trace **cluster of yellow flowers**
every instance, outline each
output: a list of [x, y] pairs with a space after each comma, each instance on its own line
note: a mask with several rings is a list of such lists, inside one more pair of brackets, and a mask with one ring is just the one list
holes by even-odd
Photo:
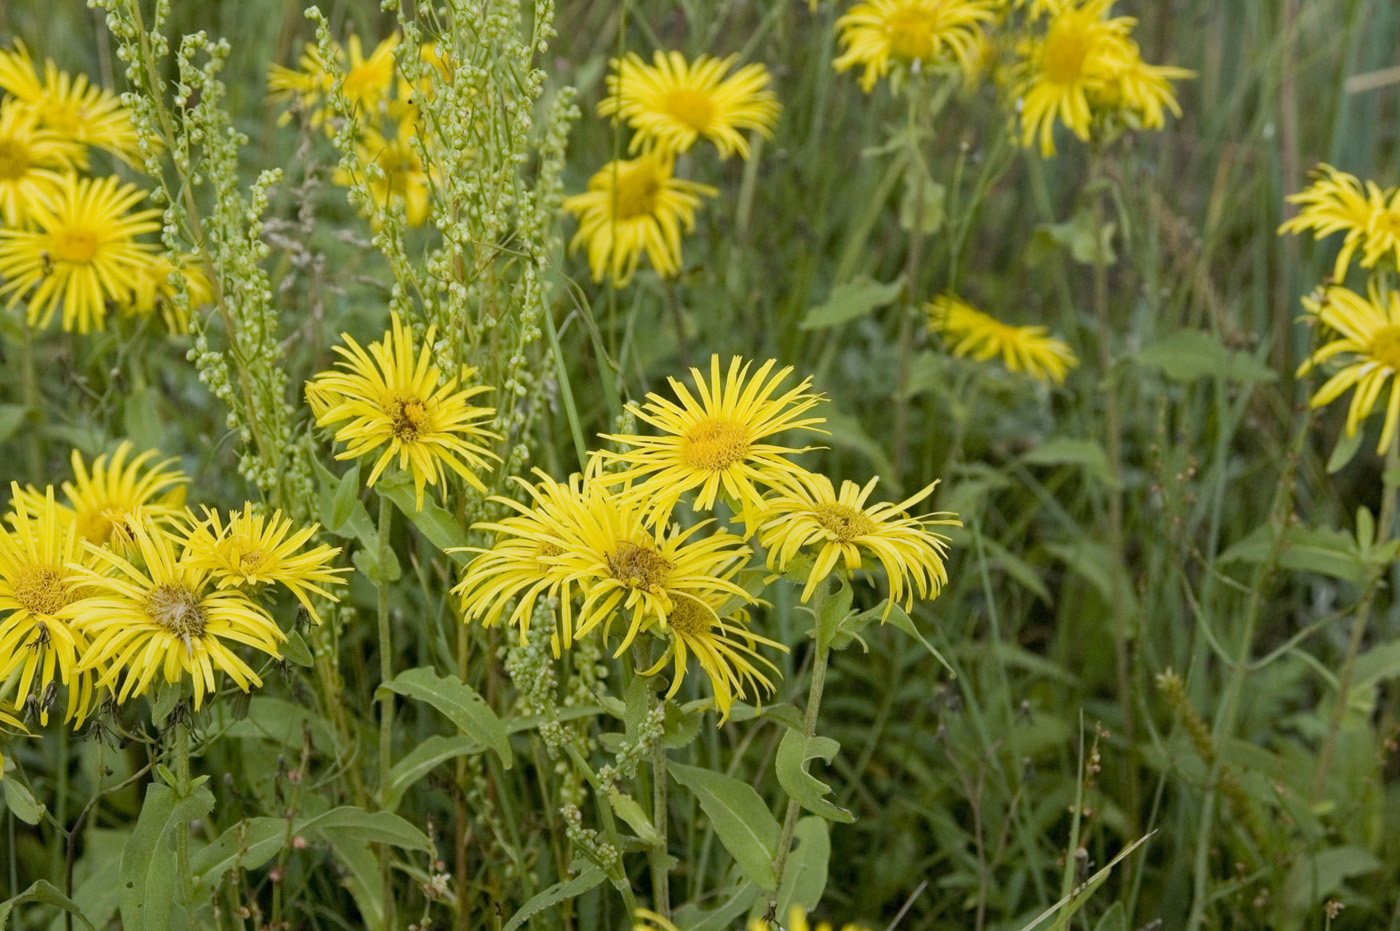
[[148, 316], [158, 309], [172, 333], [190, 329], [186, 306], [175, 300], [177, 286], [185, 289], [191, 307], [210, 300], [209, 283], [187, 255], [174, 261], [137, 237], [159, 230], [159, 211], [134, 209], [145, 199], [145, 192], [114, 177], [88, 178], [89, 148], [103, 149], [129, 164], [141, 148], [130, 114], [111, 92], [59, 70], [52, 60], [46, 60], [41, 78], [25, 47], [17, 42], [12, 49], [0, 50], [0, 253], [0, 297], [7, 296], [11, 307], [25, 301], [29, 326], [47, 326], [61, 305], [63, 330], [82, 332], [103, 328], [110, 302], [124, 316]]
[[[306, 43], [296, 70], [272, 64], [267, 83], [272, 100], [286, 107], [279, 119], [285, 124], [295, 112], [304, 115], [310, 125], [333, 136], [340, 125], [330, 98], [337, 91], [335, 73], [344, 75], [338, 89], [356, 117], [356, 149], [362, 164], [378, 167], [374, 177], [355, 180], [343, 166], [335, 172], [334, 182], [347, 186], [356, 180], [366, 182], [380, 211], [402, 210], [408, 225], [421, 226], [429, 216], [432, 180], [452, 165], [445, 153], [427, 148], [429, 135], [419, 132], [425, 109], [430, 112], [434, 95], [434, 82], [426, 78], [413, 84], [397, 70], [395, 56], [402, 40], [396, 34], [378, 43], [367, 57], [359, 37], [351, 34], [345, 46], [332, 42], [333, 63], [328, 62], [317, 45]], [[451, 81], [452, 69], [433, 45], [425, 44], [418, 49], [421, 62], [432, 67], [442, 81]]]
[[[497, 625], [514, 599], [507, 621], [525, 635], [538, 598], [556, 599], [560, 610], [552, 641], [556, 654], [599, 629], [605, 641], [618, 614], [627, 620], [617, 656], [645, 632], [659, 640], [665, 649], [646, 674], [656, 674], [670, 661], [674, 667], [671, 696], [679, 689], [692, 654], [708, 676], [721, 717], [728, 717], [734, 699], [772, 688], [773, 664], [758, 653], [758, 646], [785, 649], [780, 643], [752, 631], [746, 607], [760, 602], [739, 576], [753, 550], [746, 543], [753, 538], [767, 551], [767, 570], [785, 571], [803, 552], [813, 559], [801, 597], [804, 603], [839, 565], [846, 574], [863, 568], [867, 557], [879, 562], [889, 579], [889, 606], [936, 596], [948, 577], [943, 561], [948, 540], [929, 527], [959, 522], [949, 514], [911, 516], [907, 511], [933, 493], [936, 482], [896, 503], [867, 503], [876, 483], [845, 482], [838, 492], [827, 477], [809, 472], [790, 458], [811, 448], [776, 445], [773, 439], [788, 430], [819, 432], [824, 419], [809, 413], [824, 398], [810, 391], [810, 378], [783, 389], [793, 370], [770, 360], [755, 368], [736, 357], [724, 371], [718, 356], [711, 357], [708, 375], [692, 368], [693, 390], [670, 378], [674, 401], [653, 393], [629, 412], [658, 431], [655, 435], [604, 435], [622, 451], [596, 451], [582, 472], [561, 483], [539, 472], [534, 483], [517, 479], [530, 501], [494, 498], [517, 513], [476, 527], [496, 534], [493, 546], [477, 548], [456, 589], [465, 618]], [[710, 512], [723, 499], [743, 533], [716, 529], [713, 517], [683, 527], [672, 519], [677, 503], [689, 494], [693, 511]]]
[[[1170, 82], [1193, 76], [1187, 69], [1146, 64], [1132, 35], [1135, 19], [1110, 16], [1114, 0], [870, 0], [856, 5], [838, 19], [835, 27], [844, 52], [833, 62], [839, 72], [862, 66], [861, 87], [870, 92], [881, 78], [909, 73], [953, 71], [972, 84], [990, 72], [1010, 95], [1019, 118], [1019, 141], [1028, 146], [1038, 139], [1042, 156], [1054, 155], [1053, 132], [1058, 121], [1083, 141], [1110, 135], [1117, 125], [1156, 130], [1164, 125], [1166, 112], [1181, 113]], [[1014, 53], [1004, 67], [997, 62], [1002, 52]], [[1012, 23], [1016, 8], [1025, 9], [1020, 23]]]
[[190, 677], [196, 708], [219, 687], [215, 673], [223, 673], [244, 691], [262, 680], [236, 651], [245, 645], [276, 659], [287, 636], [263, 604], [268, 585], [281, 585], [319, 622], [311, 596], [337, 600], [326, 588], [343, 570], [328, 567], [339, 550], [325, 545], [307, 546], [318, 527], [297, 528], [278, 511], [268, 517], [248, 503], [225, 517], [206, 507], [201, 517], [184, 504], [186, 477], [168, 461], [154, 462], [154, 450], [132, 456], [131, 444], [125, 443], [87, 464], [79, 452], [72, 452], [73, 481], [41, 489], [12, 484], [11, 509], [0, 526], [0, 682], [15, 692], [0, 697], [0, 712], [26, 713], [46, 724], [60, 685], [68, 690], [64, 720], [80, 727], [107, 691], [119, 702], [145, 693], [159, 673], [171, 685]]
[[[1356, 177], [1324, 164], [1317, 167], [1314, 184], [1287, 199], [1302, 209], [1280, 227], [1279, 234], [1312, 232], [1317, 240], [1336, 233], [1344, 233], [1343, 245], [1335, 263], [1332, 279], [1323, 283], [1318, 293], [1303, 299], [1307, 322], [1322, 326], [1331, 338], [1312, 352], [1299, 368], [1300, 377], [1323, 363], [1336, 369], [1310, 400], [1313, 407], [1324, 406], [1354, 387], [1346, 423], [1346, 435], [1354, 437], [1362, 420], [1370, 415], [1389, 381], [1390, 387], [1377, 453], [1386, 453], [1394, 445], [1400, 414], [1400, 310], [1400, 295], [1391, 289], [1389, 277], [1400, 267], [1400, 188], [1383, 189], [1372, 180], [1363, 184]], [[1359, 251], [1361, 267], [1370, 271], [1365, 296], [1347, 288], [1344, 283], [1352, 261]]]
[[701, 196], [717, 196], [716, 188], [674, 177], [675, 159], [703, 137], [713, 143], [722, 160], [737, 154], [747, 160], [752, 152], [742, 131], [756, 131], [769, 139], [780, 108], [775, 96], [768, 88], [769, 74], [762, 64], [749, 64], [730, 74], [738, 56], [719, 59], [704, 55], [690, 63], [677, 51], [656, 51], [651, 66], [635, 53], [611, 62], [612, 72], [607, 79], [608, 95], [599, 103], [598, 114], [625, 122], [635, 131], [627, 150], [638, 157], [610, 161], [590, 179], [587, 192], [564, 199], [564, 210], [578, 215], [579, 228], [570, 248], [586, 245], [593, 280], [600, 281], [608, 274], [619, 287], [629, 282], [644, 251], [659, 276], [678, 276], [681, 266], [680, 233], [692, 230]]

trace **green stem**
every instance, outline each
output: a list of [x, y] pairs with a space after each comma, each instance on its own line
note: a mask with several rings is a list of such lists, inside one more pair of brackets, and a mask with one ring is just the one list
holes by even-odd
[[[390, 681], [393, 674], [393, 660], [391, 630], [389, 611], [389, 583], [383, 574], [392, 556], [390, 549], [390, 533], [392, 521], [392, 504], [386, 495], [379, 498], [378, 533], [376, 561], [378, 567], [377, 596], [378, 645], [380, 657], [381, 685]], [[382, 807], [389, 797], [391, 763], [392, 727], [395, 705], [393, 692], [383, 689], [380, 699], [379, 771], [379, 796]], [[393, 927], [393, 901], [390, 868], [390, 849], [386, 844], [381, 850], [381, 876], [384, 890], [385, 928]]]
[[[175, 751], [177, 794], [182, 801], [190, 795], [190, 738], [189, 709], [180, 709], [176, 720], [176, 746]], [[176, 837], [178, 869], [183, 897], [187, 906], [192, 905], [195, 891], [189, 856], [189, 822], [183, 821], [177, 825]]]
[[[811, 682], [803, 720], [803, 736], [809, 741], [815, 736], [819, 709], [824, 687], [830, 650], [830, 645], [821, 622], [822, 608], [827, 596], [827, 585], [817, 587], [811, 608], [817, 632]], [[776, 920], [777, 900], [799, 812], [798, 802], [789, 799], [781, 835], [774, 863], [775, 885], [768, 897], [766, 918], [770, 923]]]
[[665, 861], [667, 856], [668, 824], [667, 776], [665, 752], [662, 742], [658, 740], [652, 747], [653, 784], [652, 789], [652, 814], [653, 822], [660, 840], [651, 852], [650, 862], [653, 890], [654, 910], [669, 922], [671, 918], [671, 908], [668, 872]]
[[[1311, 794], [1311, 802], [1315, 805], [1322, 799], [1334, 754], [1336, 742], [1345, 714], [1355, 671], [1355, 667], [1380, 581], [1379, 573], [1369, 586], [1357, 610], [1342, 667], [1337, 695], [1328, 729], [1323, 742]], [[1395, 515], [1397, 486], [1394, 481], [1396, 469], [1400, 468], [1400, 445], [1393, 441], [1388, 448], [1385, 461], [1381, 510], [1376, 530], [1375, 546], [1380, 546], [1390, 539]]]
[[915, 172], [914, 206], [905, 273], [905, 302], [901, 305], [898, 331], [894, 441], [892, 468], [895, 485], [902, 485], [908, 441], [908, 385], [913, 336], [912, 319], [918, 300], [918, 281], [924, 234], [924, 201], [927, 170], [919, 144], [919, 128], [924, 107], [926, 83], [921, 76], [911, 75], [908, 92], [907, 133], [908, 159], [906, 170]]
[[[20, 327], [22, 334], [20, 359], [23, 399], [27, 418], [38, 418], [41, 413], [41, 400], [34, 360], [34, 346], [32, 329], [25, 320]], [[27, 430], [26, 452], [27, 456], [27, 468], [30, 481], [37, 483], [42, 482], [42, 455], [40, 447], [40, 431], [31, 428]]]

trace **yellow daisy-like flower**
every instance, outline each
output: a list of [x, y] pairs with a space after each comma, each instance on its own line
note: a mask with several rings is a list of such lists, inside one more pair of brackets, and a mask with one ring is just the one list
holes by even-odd
[[[74, 622], [91, 640], [80, 667], [85, 670], [105, 667], [97, 685], [115, 689], [119, 701], [144, 694], [159, 672], [167, 683], [176, 684], [188, 674], [192, 681], [196, 710], [202, 705], [205, 694], [217, 692], [216, 671], [223, 672], [245, 692], [262, 680], [235, 651], [238, 645], [248, 646], [273, 658], [280, 658], [279, 644], [287, 638], [267, 612], [240, 590], [210, 588], [210, 572], [178, 561], [175, 537], [148, 521], [135, 523], [131, 529], [139, 559], [133, 563], [114, 553], [88, 544], [102, 571], [82, 570], [91, 592], [72, 606]], [[123, 681], [119, 690], [115, 688], [118, 677]]]
[[1013, 326], [1005, 324], [948, 294], [937, 298], [927, 306], [930, 330], [942, 334], [953, 355], [983, 361], [999, 356], [1008, 370], [1023, 373], [1046, 383], [1062, 384], [1069, 369], [1078, 366], [1078, 359], [1067, 344], [1048, 335], [1047, 328], [1040, 326]]
[[1196, 72], [1173, 66], [1149, 65], [1142, 60], [1138, 43], [1125, 39], [1125, 57], [1112, 62], [1107, 69], [1102, 84], [1091, 84], [1088, 91], [1090, 105], [1095, 112], [1116, 113], [1127, 118], [1135, 128], [1157, 130], [1164, 126], [1167, 111], [1180, 118], [1181, 111], [1171, 81], [1193, 78]]
[[[122, 315], [148, 317], [158, 310], [171, 334], [188, 333], [190, 328], [189, 309], [210, 304], [213, 300], [213, 290], [197, 256], [181, 253], [173, 263], [167, 254], [153, 252], [140, 267], [131, 293], [116, 306]], [[180, 301], [175, 279], [181, 279], [188, 303]]]
[[[430, 180], [415, 140], [401, 129], [398, 135], [388, 139], [373, 130], [367, 130], [355, 147], [359, 157], [364, 164], [377, 166], [379, 175], [367, 181], [378, 209], [387, 212], [402, 207], [407, 223], [411, 226], [420, 226], [427, 220], [429, 213]], [[343, 186], [349, 186], [355, 180], [345, 168], [337, 168], [333, 176], [335, 182]]]
[[[349, 421], [336, 429], [335, 438], [347, 447], [337, 459], [354, 459], [383, 447], [366, 484], [372, 486], [395, 457], [399, 468], [412, 472], [418, 509], [423, 507], [425, 485], [446, 484], [446, 468], [451, 470], [479, 492], [486, 488], [475, 473], [500, 457], [480, 443], [501, 438], [481, 425], [495, 416], [495, 408], [473, 406], [471, 399], [492, 389], [479, 385], [457, 391], [458, 377], [443, 380], [431, 357], [436, 328], [430, 327], [419, 351], [415, 352], [413, 333], [394, 313], [391, 331], [366, 351], [348, 334], [341, 334], [348, 346], [334, 346], [344, 370], [322, 372], [306, 385], [306, 395], [320, 427]], [[465, 367], [461, 378], [470, 378], [476, 371]]]
[[[352, 108], [365, 118], [376, 118], [383, 115], [390, 103], [395, 85], [395, 64], [393, 53], [401, 39], [395, 34], [377, 44], [367, 58], [359, 35], [351, 35], [347, 41], [348, 48], [333, 42], [334, 62], [325, 62], [317, 45], [307, 42], [300, 58], [300, 72], [274, 64], [268, 71], [269, 96], [275, 101], [292, 103], [308, 114], [312, 127], [321, 127], [335, 114], [324, 104], [334, 86], [336, 73], [343, 74], [343, 90]], [[284, 123], [289, 114], [284, 114], [281, 119]]]
[[[97, 545], [124, 549], [132, 545], [131, 527], [144, 521], [166, 522], [180, 513], [184, 500], [184, 485], [188, 479], [177, 469], [168, 468], [177, 460], [171, 459], [148, 465], [157, 452], [149, 449], [127, 462], [133, 446], [124, 440], [111, 455], [98, 455], [88, 468], [79, 450], [72, 451], [71, 460], [75, 480], [61, 485], [66, 504], [57, 506], [62, 519], [75, 524], [79, 537]], [[15, 499], [25, 501], [30, 511], [37, 512], [43, 507], [44, 494], [31, 487], [18, 493]]]
[[1128, 36], [1136, 20], [1129, 17], [1106, 18], [1114, 0], [1086, 0], [1065, 3], [1051, 16], [1046, 34], [1027, 43], [1025, 60], [1015, 92], [1021, 101], [1022, 144], [1029, 146], [1038, 135], [1042, 156], [1054, 155], [1053, 131], [1057, 119], [1083, 141], [1089, 141], [1092, 120], [1091, 95], [1104, 93], [1112, 86], [1113, 78], [1132, 65], [1133, 51]]
[[519, 477], [512, 477], [533, 501], [529, 505], [499, 495], [490, 499], [517, 512], [498, 521], [476, 523], [472, 529], [494, 533], [496, 538], [491, 548], [471, 547], [448, 551], [478, 553], [462, 571], [461, 581], [452, 591], [460, 598], [464, 620], [481, 619], [484, 626], [497, 625], [513, 598], [516, 604], [506, 623], [519, 629], [522, 642], [526, 639], [534, 605], [540, 596], [557, 598], [562, 616], [551, 639], [555, 655], [572, 646], [574, 634], [573, 603], [575, 587], [553, 560], [563, 552], [561, 541], [577, 536], [577, 527], [587, 513], [586, 499], [597, 495], [595, 469], [585, 476], [576, 473], [565, 483], [558, 482], [539, 470], [535, 470], [538, 481], [532, 484]]
[[46, 725], [55, 690], [60, 682], [68, 690], [66, 720], [80, 726], [93, 704], [93, 676], [78, 668], [89, 641], [72, 622], [71, 608], [84, 587], [77, 575], [78, 568], [91, 565], [91, 556], [85, 551], [71, 521], [65, 520], [55, 503], [52, 486], [47, 487], [40, 509], [31, 512], [16, 483], [12, 483], [15, 510], [9, 517], [10, 531], [0, 524], [0, 683], [6, 680], [19, 668], [18, 688], [10, 704], [17, 711], [31, 701], [37, 706], [40, 723]]
[[0, 89], [35, 113], [43, 126], [74, 142], [105, 149], [130, 164], [140, 154], [140, 139], [129, 110], [121, 105], [117, 96], [101, 87], [91, 85], [85, 75], [73, 76], [59, 69], [51, 59], [45, 60], [44, 77], [41, 81], [25, 46], [17, 40], [12, 50], [0, 50]]
[[1348, 411], [1346, 429], [1347, 436], [1354, 436], [1362, 420], [1370, 415], [1388, 382], [1391, 386], [1377, 453], [1385, 453], [1395, 438], [1397, 425], [1400, 420], [1400, 381], [1394, 380], [1400, 369], [1400, 294], [1394, 292], [1382, 293], [1373, 284], [1366, 298], [1342, 286], [1330, 288], [1322, 300], [1304, 299], [1304, 305], [1311, 320], [1329, 327], [1338, 337], [1317, 349], [1298, 369], [1299, 376], [1324, 363], [1337, 363], [1343, 366], [1320, 387], [1310, 401], [1312, 407], [1325, 406], [1350, 389], [1355, 388]]
[[[654, 631], [668, 640], [667, 650], [652, 668], [643, 671], [642, 675], [654, 675], [670, 661], [673, 665], [673, 680], [666, 697], [674, 697], [682, 685], [690, 655], [694, 657], [710, 681], [721, 723], [728, 719], [733, 701], [745, 698], [751, 688], [754, 693], [773, 691], [773, 683], [756, 662], [766, 666], [775, 675], [778, 667], [759, 654], [756, 647], [761, 644], [784, 652], [788, 649], [781, 643], [753, 633], [747, 628], [747, 613], [742, 611], [728, 619], [724, 618], [733, 599], [720, 593], [712, 593], [701, 597], [677, 594], [665, 619]], [[730, 578], [740, 568], [737, 563], [724, 574]]]
[[892, 65], [926, 68], [954, 60], [965, 74], [975, 74], [978, 57], [978, 43], [983, 25], [996, 20], [997, 0], [868, 0], [853, 7], [836, 21], [835, 27], [844, 51], [833, 63], [837, 71], [844, 72], [860, 64], [865, 69], [860, 80], [861, 87], [868, 92], [890, 72]]
[[29, 325], [46, 327], [59, 306], [63, 306], [62, 329], [82, 333], [103, 327], [107, 302], [125, 300], [135, 291], [152, 249], [135, 241], [137, 235], [159, 229], [159, 210], [129, 211], [145, 197], [144, 191], [111, 177], [96, 179], [67, 175], [55, 186], [52, 200], [32, 202], [30, 213], [34, 229], [0, 229], [0, 275], [7, 279], [0, 289], [0, 296], [9, 295], [9, 307], [27, 299]]
[[[833, 925], [829, 922], [822, 922], [816, 925], [810, 924], [804, 910], [798, 905], [793, 905], [790, 909], [787, 922], [780, 927], [761, 918], [749, 921], [748, 931], [833, 931]], [[870, 926], [857, 923], [846, 923], [841, 926], [841, 931], [871, 931]]]
[[763, 508], [761, 488], [776, 487], [806, 471], [787, 458], [810, 449], [781, 446], [761, 441], [789, 430], [824, 432], [817, 427], [825, 418], [801, 416], [825, 398], [809, 392], [810, 376], [776, 397], [780, 385], [793, 371], [788, 365], [773, 373], [776, 360], [767, 360], [749, 377], [750, 364], [735, 356], [722, 377], [719, 355], [712, 355], [708, 383], [699, 368], [690, 369], [698, 398], [674, 378], [667, 378], [679, 404], [650, 392], [644, 406], [628, 405], [628, 412], [663, 432], [660, 436], [606, 435], [602, 438], [631, 447], [622, 453], [601, 453], [605, 460], [625, 464], [626, 470], [602, 479], [609, 484], [639, 481], [632, 494], [650, 499], [649, 519], [669, 514], [682, 494], [699, 488], [694, 510], [711, 510], [721, 489], [739, 507], [750, 526]]
[[1323, 163], [1315, 168], [1313, 185], [1287, 198], [1289, 202], [1300, 206], [1299, 212], [1280, 226], [1279, 233], [1299, 233], [1311, 230], [1317, 240], [1338, 232], [1346, 233], [1332, 275], [1337, 282], [1343, 281], [1353, 258], [1360, 250], [1362, 268], [1373, 268], [1387, 252], [1393, 254], [1395, 263], [1400, 266], [1400, 188], [1381, 189], [1374, 181], [1360, 182], [1356, 177]]
[[19, 101], [11, 99], [0, 105], [0, 222], [9, 227], [20, 227], [26, 224], [33, 202], [49, 200], [65, 175], [83, 163], [85, 156], [83, 146], [51, 130], [38, 127], [38, 115]]
[[272, 583], [282, 584], [300, 602], [314, 622], [319, 624], [321, 619], [311, 600], [312, 594], [336, 603], [339, 599], [323, 586], [339, 582], [339, 574], [351, 571], [345, 568], [330, 568], [329, 563], [341, 550], [322, 543], [303, 550], [319, 529], [316, 524], [293, 531], [293, 522], [278, 510], [270, 516], [254, 513], [252, 503], [245, 502], [243, 512], [231, 511], [225, 525], [218, 512], [205, 508], [205, 521], [193, 522], [184, 540], [183, 563], [191, 567], [210, 571], [218, 588], [263, 586]]
[[579, 218], [579, 228], [570, 245], [571, 251], [586, 243], [593, 281], [601, 281], [607, 273], [618, 287], [628, 284], [644, 251], [658, 274], [666, 278], [679, 274], [681, 259], [681, 232], [693, 230], [701, 196], [714, 197], [718, 192], [714, 187], [672, 177], [672, 161], [658, 153], [647, 153], [634, 160], [616, 160], [608, 163], [590, 179], [587, 192], [564, 199], [562, 207]]
[[737, 153], [746, 160], [751, 150], [740, 130], [754, 130], [769, 139], [780, 108], [774, 94], [768, 90], [769, 74], [762, 64], [749, 64], [726, 78], [738, 56], [718, 59], [703, 55], [691, 64], [678, 52], [654, 52], [654, 66], [648, 66], [641, 57], [631, 52], [620, 63], [615, 58], [611, 64], [616, 73], [607, 76], [608, 96], [599, 102], [598, 114], [623, 119], [636, 131], [629, 146], [629, 153], [654, 146], [668, 152], [686, 152], [701, 135], [714, 143], [723, 159]]
[[840, 560], [848, 573], [863, 568], [862, 553], [873, 555], [882, 565], [889, 580], [890, 592], [885, 612], [886, 618], [894, 603], [902, 601], [906, 612], [911, 609], [915, 591], [924, 599], [936, 597], [948, 578], [944, 562], [949, 539], [927, 528], [938, 525], [961, 526], [955, 515], [940, 513], [911, 516], [907, 509], [927, 498], [937, 486], [937, 481], [901, 502], [865, 505], [879, 478], [872, 478], [863, 488], [852, 481], [843, 481], [839, 496], [827, 477], [810, 473], [769, 499], [769, 509], [759, 539], [768, 552], [767, 566], [782, 569], [804, 548], [816, 550], [813, 568], [800, 598], [805, 603]]

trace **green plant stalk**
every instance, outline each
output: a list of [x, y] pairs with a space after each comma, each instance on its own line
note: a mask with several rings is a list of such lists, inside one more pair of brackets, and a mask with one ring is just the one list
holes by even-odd
[[[58, 830], [57, 840], [66, 840], [68, 828], [68, 806], [70, 741], [67, 722], [63, 722], [58, 728], [55, 800], [55, 818]], [[64, 866], [66, 843], [54, 843], [52, 851], [54, 881], [57, 888], [64, 888]]]
[[[1097, 188], [1103, 177], [1103, 149], [1097, 142], [1090, 145], [1089, 175], [1088, 179], [1095, 236], [1093, 295], [1094, 312], [1098, 324], [1097, 355], [1105, 407], [1105, 431], [1107, 435], [1109, 464], [1114, 483], [1108, 494], [1110, 545], [1119, 563], [1112, 579], [1113, 634], [1118, 697], [1126, 744], [1130, 754], [1136, 743], [1136, 724], [1132, 696], [1131, 667], [1128, 645], [1128, 631], [1121, 609], [1126, 600], [1121, 589], [1126, 572], [1121, 418], [1116, 390], [1113, 385], [1113, 360], [1110, 345], [1111, 323], [1108, 304], [1107, 259], [1104, 249], [1105, 220], [1102, 196]], [[1140, 788], [1136, 762], [1130, 759], [1126, 768], [1128, 836], [1137, 836]]]
[[[177, 793], [181, 801], [190, 795], [190, 752], [189, 748], [190, 728], [187, 708], [179, 716], [176, 725], [176, 767]], [[177, 862], [182, 896], [187, 906], [192, 906], [195, 890], [189, 856], [189, 821], [180, 821], [176, 828]]]
[[[1380, 581], [1379, 571], [1368, 588], [1357, 610], [1342, 667], [1335, 705], [1321, 749], [1310, 800], [1315, 805], [1320, 801], [1324, 791], [1335, 751], [1336, 741], [1344, 718], [1358, 657]], [[1395, 470], [1400, 469], [1400, 444], [1392, 442], [1387, 450], [1383, 475], [1383, 487], [1381, 509], [1376, 531], [1375, 545], [1379, 546], [1390, 540], [1395, 514], [1397, 485], [1385, 476], [1394, 477]]]
[[[20, 349], [20, 358], [23, 399], [27, 412], [27, 416], [40, 416], [41, 396], [34, 361], [34, 348], [33, 333], [27, 322], [22, 320], [20, 328], [23, 334]], [[27, 466], [30, 481], [37, 483], [42, 482], [43, 461], [40, 446], [40, 432], [36, 429], [28, 429], [26, 446]]]
[[894, 441], [892, 465], [893, 477], [897, 486], [902, 487], [908, 440], [908, 416], [909, 410], [908, 385], [913, 336], [912, 319], [917, 299], [917, 286], [924, 235], [924, 197], [927, 171], [918, 142], [918, 131], [924, 108], [926, 84], [922, 76], [911, 76], [906, 130], [908, 149], [908, 163], [905, 170], [915, 170], [915, 199], [905, 273], [905, 302], [901, 305], [898, 331]]
[[654, 826], [660, 839], [651, 851], [650, 864], [653, 890], [654, 910], [669, 922], [671, 915], [669, 878], [665, 863], [669, 825], [668, 820], [667, 776], [665, 750], [659, 739], [652, 747], [653, 784], [652, 789], [652, 817]]
[[[389, 582], [384, 578], [385, 568], [390, 557], [390, 533], [392, 521], [392, 505], [387, 496], [380, 495], [379, 503], [377, 552], [376, 556], [379, 576], [377, 583], [377, 617], [380, 660], [381, 686], [392, 678], [393, 673], [391, 629], [389, 611]], [[391, 765], [392, 726], [395, 702], [393, 693], [385, 688], [380, 698], [379, 785], [380, 806], [388, 800]], [[384, 890], [385, 928], [393, 927], [393, 903], [390, 867], [390, 848], [385, 844], [381, 849], [381, 874]]]
[[[819, 709], [823, 692], [829, 657], [830, 647], [821, 623], [821, 612], [828, 593], [826, 584], [821, 584], [815, 591], [811, 608], [817, 635], [814, 639], [815, 647], [811, 682], [803, 720], [803, 735], [809, 741], [815, 736]], [[799, 813], [800, 807], [796, 800], [789, 799], [774, 862], [775, 885], [773, 891], [769, 893], [765, 915], [770, 924], [776, 919], [777, 900]]]

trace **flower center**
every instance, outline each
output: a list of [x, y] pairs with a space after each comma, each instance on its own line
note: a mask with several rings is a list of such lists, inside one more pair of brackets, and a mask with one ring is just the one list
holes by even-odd
[[677, 88], [667, 93], [664, 105], [667, 112], [676, 119], [698, 132], [704, 132], [713, 122], [717, 114], [717, 107], [710, 97], [703, 92], [688, 88]]
[[553, 568], [552, 564], [547, 563], [542, 560], [548, 559], [562, 555], [563, 550], [552, 542], [544, 541], [539, 544], [536, 555], [536, 571], [542, 574], [546, 573]]
[[708, 634], [714, 619], [698, 600], [686, 597], [674, 598], [672, 609], [667, 616], [667, 623], [676, 634], [683, 638], [694, 638]]
[[236, 561], [240, 573], [246, 576], [254, 575], [261, 569], [266, 558], [266, 554], [255, 547], [250, 546], [248, 539], [234, 538], [233, 552], [237, 554]]
[[651, 548], [624, 541], [618, 544], [615, 551], [607, 556], [607, 565], [612, 576], [629, 588], [657, 589], [663, 586], [673, 568], [673, 564]]
[[0, 140], [0, 180], [17, 180], [25, 176], [29, 169], [31, 164], [28, 148], [21, 143], [13, 140]]
[[931, 57], [935, 50], [934, 36], [939, 24], [939, 11], [921, 3], [904, 4], [892, 13], [886, 21], [885, 27], [892, 53], [897, 57], [908, 60], [923, 60]]
[[69, 592], [61, 573], [49, 567], [30, 564], [20, 567], [16, 577], [11, 582], [13, 596], [22, 606], [35, 615], [53, 616], [69, 603]]
[[415, 443], [422, 434], [429, 431], [429, 414], [423, 401], [417, 398], [395, 398], [384, 405], [384, 413], [390, 418], [392, 432], [397, 439], [406, 443]]
[[622, 222], [655, 214], [658, 197], [662, 190], [664, 183], [658, 168], [651, 159], [646, 159], [631, 168], [618, 173], [615, 195], [617, 219]]
[[144, 605], [145, 612], [149, 618], [173, 635], [189, 644], [190, 638], [203, 637], [208, 621], [208, 617], [199, 595], [184, 585], [166, 584], [154, 588], [149, 594]]
[[1057, 18], [1050, 28], [1045, 41], [1042, 69], [1047, 79], [1056, 84], [1072, 84], [1081, 79], [1085, 64], [1094, 44], [1093, 20], [1085, 15], [1067, 14]]
[[1375, 214], [1372, 221], [1372, 230], [1373, 234], [1395, 238], [1400, 238], [1400, 214], [1396, 210], [1386, 209]]
[[816, 506], [815, 515], [818, 522], [834, 539], [842, 543], [850, 543], [857, 537], [870, 534], [876, 531], [877, 526], [866, 514], [848, 505], [837, 503], [823, 503]]
[[1389, 368], [1393, 371], [1400, 372], [1400, 325], [1393, 324], [1380, 329], [1372, 338], [1368, 346], [1368, 355], [1377, 362]]
[[85, 229], [75, 229], [69, 228], [57, 230], [53, 235], [53, 253], [58, 260], [73, 264], [85, 264], [90, 263], [98, 250], [98, 237], [93, 231]]
[[691, 468], [704, 471], [720, 471], [744, 460], [750, 449], [750, 435], [746, 427], [727, 418], [709, 417], [699, 421], [683, 436], [679, 445], [679, 455], [682, 461]]

